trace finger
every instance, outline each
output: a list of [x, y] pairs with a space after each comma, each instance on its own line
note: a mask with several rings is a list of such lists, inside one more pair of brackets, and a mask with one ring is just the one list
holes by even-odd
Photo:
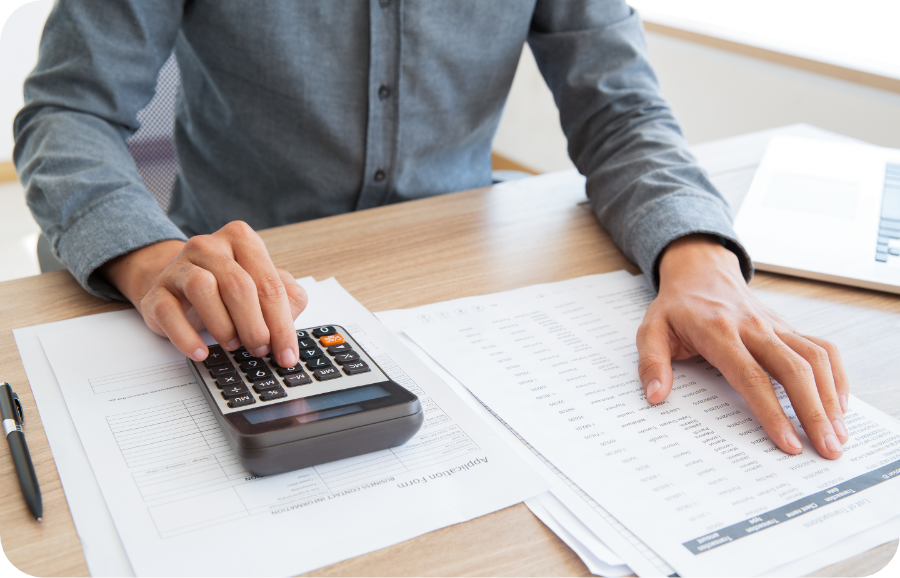
[[282, 269], [276, 269], [286, 289], [290, 306], [292, 319], [295, 320], [306, 307], [308, 303], [308, 296], [306, 292], [294, 279], [290, 273]]
[[789, 347], [804, 359], [811, 366], [819, 398], [834, 432], [841, 444], [846, 443], [849, 438], [843, 418], [843, 413], [840, 406], [828, 352], [823, 348], [802, 336], [792, 332], [781, 332], [776, 329], [776, 335]]
[[664, 400], [670, 392], [673, 384], [671, 361], [672, 357], [672, 352], [678, 345], [673, 346], [671, 342], [675, 337], [672, 333], [667, 322], [664, 318], [658, 318], [642, 323], [638, 330], [636, 343], [639, 355], [638, 371], [644, 390], [647, 401], [653, 405]]
[[802, 335], [807, 339], [818, 345], [826, 350], [828, 354], [840, 406], [843, 413], [847, 412], [849, 408], [849, 396], [850, 386], [849, 381], [841, 355], [836, 345], [829, 341], [814, 336]]
[[742, 396], [772, 442], [784, 452], [790, 454], [799, 454], [802, 450], [802, 444], [791, 423], [785, 414], [772, 385], [770, 378], [747, 348], [738, 334], [725, 330], [716, 333], [714, 340], [701, 345], [699, 353], [721, 372], [726, 379]]
[[211, 272], [191, 264], [189, 268], [181, 272], [174, 280], [174, 285], [191, 304], [207, 329], [217, 342], [224, 345], [227, 350], [236, 350], [240, 345], [240, 340], [230, 315], [219, 293], [219, 288], [215, 277]]
[[208, 354], [208, 349], [196, 330], [189, 323], [179, 300], [166, 289], [158, 286], [149, 292], [141, 302], [141, 311], [144, 316], [155, 322], [180, 352], [197, 361], [203, 361]]
[[842, 454], [842, 448], [820, 399], [814, 373], [810, 364], [782, 341], [773, 331], [752, 330], [743, 332], [741, 337], [748, 350], [783, 386], [789, 398], [807, 436], [820, 455], [829, 459], [835, 459]]
[[228, 232], [235, 240], [232, 244], [236, 260], [249, 274], [255, 283], [260, 308], [270, 335], [270, 343], [275, 361], [283, 367], [290, 367], [296, 364], [299, 358], [299, 348], [293, 323], [294, 319], [285, 285], [271, 260], [264, 244], [258, 235], [246, 224], [238, 223], [229, 225]]
[[260, 308], [255, 281], [234, 259], [234, 253], [227, 243], [212, 236], [199, 236], [191, 239], [186, 246], [184, 253], [188, 260], [198, 267], [212, 273], [216, 280], [220, 296], [237, 331], [238, 337], [248, 351], [259, 358], [269, 353], [270, 333]]

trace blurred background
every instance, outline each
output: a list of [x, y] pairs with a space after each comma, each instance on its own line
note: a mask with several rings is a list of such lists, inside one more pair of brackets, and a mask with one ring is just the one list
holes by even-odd
[[[885, 146], [900, 148], [900, 36], [895, 28], [900, 19], [900, 3], [895, 0], [719, 0], [631, 0], [644, 19], [650, 61], [655, 67], [663, 92], [672, 105], [690, 144], [801, 122]], [[41, 31], [53, 0], [0, 2], [0, 22], [4, 23], [0, 37], [0, 282], [40, 273], [35, 247], [40, 232], [25, 204], [23, 191], [12, 166], [12, 120], [23, 102], [22, 83], [36, 62]], [[541, 173], [572, 168], [555, 105], [527, 46], [523, 51], [494, 147], [494, 169]]]

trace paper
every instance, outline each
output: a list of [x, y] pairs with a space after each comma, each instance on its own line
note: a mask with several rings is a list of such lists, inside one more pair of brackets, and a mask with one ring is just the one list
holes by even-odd
[[[184, 358], [166, 341], [148, 332], [135, 312], [127, 311], [62, 322], [39, 334], [132, 567], [138, 575], [201, 574], [205, 575], [290, 574], [303, 572], [515, 504], [546, 489], [546, 484], [494, 436], [476, 416], [407, 352], [333, 281], [309, 286], [310, 308], [297, 320], [298, 327], [335, 323], [344, 325], [391, 376], [419, 395], [427, 414], [423, 430], [403, 447], [271, 477], [257, 478], [242, 470], [224, 440], [184, 363]], [[266, 547], [254, 546], [255, 535]]]
[[[408, 327], [405, 332], [490, 407], [535, 448], [682, 575], [758, 574], [803, 557], [900, 515], [900, 484], [893, 479], [900, 474], [900, 424], [852, 397], [846, 419], [851, 438], [840, 461], [819, 458], [806, 439], [804, 452], [796, 457], [783, 454], [768, 439], [740, 396], [701, 358], [675, 364], [675, 386], [666, 403], [648, 406], [637, 375], [634, 335], [653, 292], [642, 280], [612, 282], [606, 290], [577, 290], [523, 298], [510, 292], [501, 297], [485, 296], [478, 312], [470, 310]], [[784, 392], [778, 389], [787, 413], [799, 428]]]
[[[578, 535], [581, 543], [596, 558], [612, 566], [625, 562], [639, 576], [669, 575], [674, 571], [657, 555], [512, 429], [498, 416], [486, 407], [426, 353], [401, 332], [407, 327], [419, 323], [429, 323], [434, 319], [445, 319], [470, 311], [475, 313], [482, 312], [493, 302], [501, 300], [500, 293], [492, 296], [467, 297], [417, 308], [379, 312], [374, 314], [437, 374], [487, 422], [536, 469], [542, 472], [545, 478], [551, 481], [551, 497], [542, 495], [525, 504], [544, 503], [545, 508], [554, 511], [554, 505], [548, 500], [555, 500], [569, 511], [576, 523], [568, 524], [570, 518], [556, 514], [556, 521], [571, 533]], [[632, 276], [626, 270], [599, 275], [591, 275], [563, 282], [535, 285], [506, 292], [501, 295], [525, 298], [601, 286], [614, 281], [630, 280]], [[580, 535], [578, 525], [582, 525], [595, 537]]]
[[[567, 524], [560, 523], [555, 514], [547, 505], [546, 497], [552, 501], [556, 499], [548, 492], [538, 497], [527, 500], [526, 505], [541, 521], [573, 550], [586, 565], [591, 573], [601, 576], [614, 577], [626, 576], [631, 574], [630, 568], [625, 565], [611, 565], [594, 555], [592, 548], [584, 545], [582, 541], [566, 529], [571, 527], [572, 520]], [[572, 516], [564, 506], [559, 504], [566, 515]], [[588, 532], [588, 536], [593, 535]]]

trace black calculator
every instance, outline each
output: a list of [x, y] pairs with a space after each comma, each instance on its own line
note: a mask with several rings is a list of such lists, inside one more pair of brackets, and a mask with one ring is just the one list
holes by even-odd
[[342, 326], [333, 325], [297, 330], [300, 362], [291, 368], [282, 368], [269, 357], [255, 357], [242, 347], [229, 353], [219, 345], [210, 345], [208, 358], [201, 363], [188, 358], [188, 364], [236, 455], [246, 470], [256, 475], [272, 475], [401, 445], [415, 435], [423, 423], [423, 413], [418, 397], [392, 380]]

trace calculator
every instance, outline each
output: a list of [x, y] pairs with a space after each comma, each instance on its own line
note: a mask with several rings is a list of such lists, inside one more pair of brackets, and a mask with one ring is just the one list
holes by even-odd
[[262, 476], [280, 473], [401, 445], [414, 436], [423, 423], [423, 411], [417, 396], [390, 379], [378, 365], [342, 326], [334, 325], [297, 330], [300, 360], [294, 367], [282, 368], [269, 357], [255, 357], [243, 347], [229, 353], [219, 345], [210, 345], [207, 359], [199, 363], [188, 358], [188, 364], [232, 448], [247, 472]]

